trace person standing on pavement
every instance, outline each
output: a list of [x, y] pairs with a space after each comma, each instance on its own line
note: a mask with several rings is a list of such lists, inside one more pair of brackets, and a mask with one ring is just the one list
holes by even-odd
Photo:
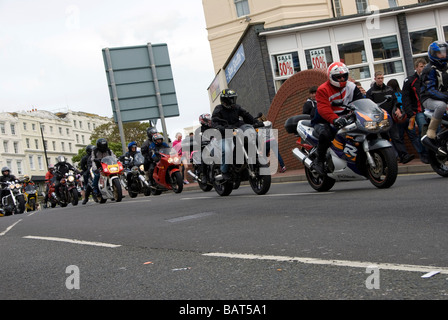
[[317, 103], [315, 98], [317, 89], [317, 86], [312, 86], [309, 90], [309, 97], [303, 106], [302, 110], [303, 114], [309, 114], [312, 120], [314, 118], [316, 107], [317, 109]]
[[[402, 90], [402, 97], [403, 109], [410, 120], [411, 125], [407, 126], [409, 131], [415, 131], [421, 146], [421, 151], [416, 148], [419, 153], [421, 161], [426, 164], [429, 164], [427, 150], [420, 141], [423, 135], [422, 133], [426, 123], [426, 119], [424, 113], [424, 108], [420, 99], [421, 78], [421, 74], [426, 64], [426, 59], [420, 58], [414, 62], [415, 73], [404, 80]], [[416, 123], [418, 128], [418, 133], [415, 127], [414, 123]]]
[[[366, 98], [370, 99], [377, 104], [381, 104], [380, 107], [384, 109], [392, 118], [393, 110], [397, 103], [397, 99], [392, 88], [384, 84], [384, 75], [382, 71], [376, 71], [374, 78], [374, 82], [371, 87], [366, 93]], [[409, 162], [414, 159], [414, 155], [407, 152], [404, 142], [400, 138], [397, 123], [393, 121], [392, 125], [388, 133], [390, 137], [395, 150], [399, 158], [399, 162], [404, 164]], [[388, 101], [386, 100], [386, 96], [390, 96], [393, 98]]]

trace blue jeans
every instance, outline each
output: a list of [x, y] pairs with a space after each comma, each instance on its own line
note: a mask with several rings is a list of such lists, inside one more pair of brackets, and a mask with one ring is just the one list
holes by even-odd
[[[233, 156], [232, 149], [232, 145], [233, 139], [222, 139], [221, 145], [222, 149], [222, 162], [220, 168], [222, 173], [227, 173], [229, 169], [229, 164], [232, 160]], [[226, 162], [226, 150], [229, 150], [227, 158], [228, 158]]]
[[94, 178], [92, 184], [93, 189], [94, 193], [99, 193], [98, 185], [99, 181], [100, 175], [99, 173], [95, 173], [94, 176]]

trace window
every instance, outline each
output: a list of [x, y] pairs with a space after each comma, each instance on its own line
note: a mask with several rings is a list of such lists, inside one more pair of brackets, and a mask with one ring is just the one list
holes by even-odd
[[334, 0], [335, 11], [336, 13], [336, 17], [341, 17], [342, 15], [342, 9], [341, 5], [340, 0]]
[[437, 33], [435, 28], [431, 29], [424, 30], [411, 32], [409, 34], [412, 50], [413, 55], [424, 53], [427, 53], [428, 49], [428, 47], [432, 42], [437, 40]]
[[289, 77], [298, 72], [301, 71], [300, 66], [299, 60], [297, 52], [290, 52], [288, 53], [284, 53], [271, 56], [275, 83], [276, 90], [278, 90], [280, 87]]
[[[399, 49], [397, 37], [395, 36], [388, 36], [380, 38], [371, 39], [371, 43], [374, 60], [374, 71], [382, 71], [385, 75], [404, 72], [403, 66]], [[397, 61], [382, 61], [387, 59], [395, 60]]]
[[5, 131], [5, 123], [1, 122], [0, 123], [0, 132], [3, 134], [7, 133]]
[[365, 13], [368, 6], [367, 0], [356, 0], [356, 3], [357, 13]]
[[69, 151], [72, 152], [72, 143], [71, 142], [67, 143], [69, 144]]
[[14, 153], [17, 154], [19, 153], [19, 149], [18, 142], [15, 142], [13, 143]]
[[350, 71], [350, 76], [356, 80], [370, 78], [370, 73], [369, 68], [367, 63], [367, 59], [363, 40], [354, 42], [339, 44], [338, 49], [341, 62], [345, 63], [347, 66], [356, 65], [362, 65], [355, 67], [349, 67]]
[[61, 127], [57, 128], [59, 129], [59, 134], [62, 135], [62, 128]]
[[36, 150], [40, 148], [39, 147], [38, 139], [35, 139], [35, 146]]
[[68, 137], [69, 134], [69, 128], [66, 128], [66, 133]]
[[250, 13], [248, 2], [248, 0], [234, 0], [235, 5], [238, 17], [249, 15]]
[[22, 175], [23, 174], [22, 167], [22, 161], [18, 160], [17, 161], [17, 173], [18, 175]]
[[28, 138], [26, 138], [26, 146], [29, 150], [30, 148], [30, 139]]
[[42, 156], [37, 156], [39, 170], [43, 170], [44, 169], [43, 166]]
[[324, 47], [306, 50], [305, 51], [306, 60], [308, 69], [324, 69], [326, 70], [328, 65], [330, 65], [333, 61], [332, 53], [331, 50], [331, 46], [326, 46], [328, 47]]
[[33, 122], [32, 126], [32, 130], [35, 131], [36, 131], [36, 126]]
[[34, 170], [35, 169], [34, 164], [34, 159], [32, 155], [30, 155], [29, 158], [30, 169]]
[[3, 146], [5, 154], [6, 153], [8, 153], [8, 141], [3, 141]]
[[11, 132], [12, 135], [15, 135], [16, 134], [15, 129], [15, 124], [10, 124]]
[[73, 120], [74, 126], [76, 128], [77, 128], [77, 124], [76, 120]]
[[65, 143], [63, 142], [61, 142], [61, 148], [64, 153], [65, 151]]
[[76, 143], [79, 143], [79, 135], [77, 134], [75, 135], [76, 139]]
[[27, 123], [25, 122], [24, 121], [23, 126], [24, 131], [28, 130], [27, 129]]
[[448, 26], [444, 26], [443, 29], [445, 41], [447, 41], [448, 43]]
[[397, 7], [397, 1], [395, 0], [388, 0], [389, 6], [390, 8]]
[[56, 142], [54, 141], [52, 141], [52, 146], [54, 151], [56, 151]]

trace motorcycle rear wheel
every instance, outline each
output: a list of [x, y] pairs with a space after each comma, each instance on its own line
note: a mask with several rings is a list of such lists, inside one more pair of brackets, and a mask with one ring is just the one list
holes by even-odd
[[441, 157], [437, 156], [435, 152], [428, 150], [428, 159], [431, 166], [434, 171], [439, 175], [443, 177], [448, 177], [448, 167], [447, 160], [445, 157]]
[[326, 175], [322, 176], [313, 171], [312, 172], [309, 168], [305, 167], [305, 171], [308, 182], [313, 189], [320, 192], [325, 192], [330, 190], [334, 185], [336, 181]]
[[367, 170], [368, 177], [372, 184], [376, 187], [382, 189], [391, 187], [395, 183], [398, 173], [398, 166], [394, 152], [393, 148], [382, 149], [374, 150], [370, 152], [375, 163], [376, 167], [372, 168], [369, 164]]

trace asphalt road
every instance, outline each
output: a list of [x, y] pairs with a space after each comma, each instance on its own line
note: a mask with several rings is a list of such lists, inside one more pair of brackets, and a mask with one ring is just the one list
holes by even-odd
[[[192, 191], [131, 199], [127, 197], [120, 203], [108, 202], [102, 205], [91, 202], [84, 206], [51, 209], [0, 218], [0, 293], [3, 299], [76, 300], [154, 300], [173, 301], [177, 303], [170, 311], [178, 314], [189, 301], [195, 301], [197, 306], [215, 301], [234, 301], [305, 300], [312, 299], [327, 300], [418, 299], [445, 300], [448, 296], [448, 255], [446, 200], [446, 179], [430, 174], [400, 175], [394, 187], [384, 190], [377, 189], [367, 181], [337, 183], [330, 192], [317, 193], [305, 182], [273, 184], [266, 196], [256, 196], [248, 186], [242, 186], [227, 197], [220, 197], [214, 192]], [[214, 314], [224, 314], [224, 306], [215, 306]], [[431, 271], [440, 272], [427, 278], [421, 277]]]

